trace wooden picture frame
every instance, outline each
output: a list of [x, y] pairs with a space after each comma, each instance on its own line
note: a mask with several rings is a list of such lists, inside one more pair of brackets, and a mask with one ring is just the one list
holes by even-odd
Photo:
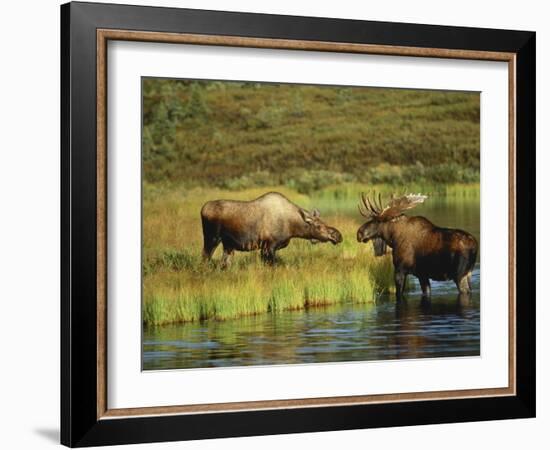
[[[85, 3], [69, 3], [61, 7], [61, 143], [61, 202], [62, 206], [61, 253], [61, 442], [69, 446], [84, 446], [302, 432], [530, 417], [535, 415], [535, 34], [529, 32], [359, 21]], [[507, 388], [377, 395], [209, 404], [197, 406], [183, 405], [127, 409], [110, 409], [107, 404], [106, 317], [107, 230], [106, 225], [106, 165], [107, 126], [106, 45], [109, 40], [117, 40], [335, 52], [506, 61], [509, 68], [509, 277], [509, 383]]]

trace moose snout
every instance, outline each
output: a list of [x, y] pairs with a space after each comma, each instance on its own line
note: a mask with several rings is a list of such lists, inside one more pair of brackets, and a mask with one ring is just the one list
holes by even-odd
[[363, 233], [361, 229], [360, 228], [357, 232], [357, 241], [361, 243], [362, 241], [363, 243]]
[[341, 234], [338, 230], [334, 229], [331, 233], [331, 240], [334, 245], [341, 243], [343, 240], [343, 238]]

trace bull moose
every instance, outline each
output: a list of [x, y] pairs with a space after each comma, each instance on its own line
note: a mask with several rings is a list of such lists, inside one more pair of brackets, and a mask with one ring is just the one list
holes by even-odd
[[380, 256], [385, 253], [386, 245], [390, 246], [393, 250], [394, 275], [397, 299], [401, 301], [406, 280], [408, 273], [418, 277], [424, 298], [429, 298], [431, 294], [430, 279], [438, 281], [453, 280], [462, 295], [471, 292], [471, 278], [478, 251], [478, 243], [472, 235], [462, 230], [438, 227], [423, 216], [406, 216], [402, 212], [423, 203], [427, 196], [419, 194], [411, 194], [396, 198], [393, 196], [384, 208], [379, 194], [377, 203], [375, 197], [371, 200], [362, 193], [359, 211], [368, 220], [357, 230], [357, 241], [364, 243], [373, 240], [376, 255]]
[[263, 261], [269, 264], [274, 263], [276, 251], [286, 247], [292, 238], [298, 238], [307, 239], [313, 242], [329, 242], [337, 244], [342, 242], [342, 235], [337, 229], [327, 225], [321, 220], [319, 211], [315, 209], [310, 212], [298, 206], [281, 194], [276, 192], [269, 192], [251, 201], [221, 200], [210, 201], [204, 204], [201, 210], [201, 216], [204, 240], [203, 257], [209, 261], [219, 242], [223, 244], [222, 266], [227, 266], [234, 251], [253, 251], [259, 249]]

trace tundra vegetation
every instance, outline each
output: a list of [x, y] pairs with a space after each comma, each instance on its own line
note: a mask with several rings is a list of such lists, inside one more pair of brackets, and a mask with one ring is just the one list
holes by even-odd
[[[393, 267], [390, 255], [375, 258], [372, 246], [358, 244], [355, 233], [363, 221], [357, 209], [359, 192], [376, 190], [386, 195], [408, 192], [422, 192], [434, 197], [466, 198], [479, 196], [479, 95], [467, 93], [386, 89], [303, 86], [231, 82], [209, 82], [143, 79], [143, 321], [147, 325], [203, 320], [224, 320], [246, 315], [306, 308], [344, 302], [375, 302], [378, 295], [394, 290]], [[220, 247], [215, 252], [212, 262], [202, 260], [203, 242], [200, 211], [205, 202], [219, 199], [252, 200], [270, 191], [277, 191], [308, 211], [319, 210], [323, 221], [341, 232], [344, 241], [337, 245], [312, 245], [308, 240], [292, 239], [272, 267], [266, 267], [258, 252], [236, 253], [230, 267], [222, 268]]]

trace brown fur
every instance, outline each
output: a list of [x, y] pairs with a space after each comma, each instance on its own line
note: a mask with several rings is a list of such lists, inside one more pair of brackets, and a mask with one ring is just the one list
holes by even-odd
[[425, 296], [430, 296], [430, 279], [439, 281], [454, 280], [460, 293], [468, 293], [471, 289], [471, 273], [475, 264], [478, 248], [478, 243], [472, 235], [462, 230], [438, 227], [424, 217], [418, 216], [409, 217], [402, 214], [394, 217], [381, 217], [374, 216], [358, 229], [357, 238], [359, 242], [367, 242], [372, 239], [381, 239], [393, 249], [393, 259], [395, 274], [396, 291], [398, 299], [402, 297], [405, 281], [408, 274], [412, 274], [418, 278]]
[[206, 259], [210, 259], [215, 249], [222, 242], [224, 249], [223, 264], [227, 265], [234, 251], [247, 251], [260, 250], [263, 260], [269, 263], [274, 261], [276, 251], [286, 247], [292, 238], [301, 238], [336, 244], [342, 241], [342, 237], [339, 231], [322, 222], [317, 211], [309, 212], [293, 203], [280, 193], [270, 192], [250, 201], [222, 200], [209, 201], [201, 208], [201, 217], [203, 229], [204, 243], [203, 254]]

